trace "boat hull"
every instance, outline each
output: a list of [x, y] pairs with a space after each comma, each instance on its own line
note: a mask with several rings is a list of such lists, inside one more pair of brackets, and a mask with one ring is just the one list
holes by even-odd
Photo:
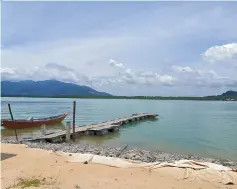
[[47, 119], [29, 120], [13, 120], [15, 121], [9, 120], [2, 120], [2, 126], [8, 129], [21, 129], [30, 128], [39, 127], [43, 125], [54, 125], [62, 122], [66, 117], [69, 113], [65, 113], [65, 114], [59, 116], [55, 116], [55, 117], [51, 119]]

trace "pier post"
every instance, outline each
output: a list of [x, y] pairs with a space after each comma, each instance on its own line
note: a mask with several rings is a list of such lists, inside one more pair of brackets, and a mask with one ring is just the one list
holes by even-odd
[[69, 120], [66, 124], [66, 142], [70, 142], [71, 132], [70, 133], [71, 127], [71, 123]]
[[41, 131], [42, 135], [46, 135], [46, 125], [44, 123], [41, 127]]
[[76, 101], [74, 101], [73, 104], [73, 140], [75, 143], [75, 120], [76, 106]]
[[[9, 111], [11, 116], [12, 121], [14, 121], [13, 114], [12, 113], [10, 104], [8, 104]], [[16, 139], [18, 142], [18, 138], [17, 134], [16, 129], [14, 129], [16, 138]]]

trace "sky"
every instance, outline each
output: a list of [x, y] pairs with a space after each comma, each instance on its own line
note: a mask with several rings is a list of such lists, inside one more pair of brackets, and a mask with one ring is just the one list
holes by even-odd
[[44, 80], [53, 79], [89, 86], [97, 90], [117, 95], [173, 96], [194, 96], [217, 95], [229, 90], [237, 90], [237, 2], [8, 2], [4, 1], [2, 5], [1, 68], [1, 79], [17, 81], [22, 80]]

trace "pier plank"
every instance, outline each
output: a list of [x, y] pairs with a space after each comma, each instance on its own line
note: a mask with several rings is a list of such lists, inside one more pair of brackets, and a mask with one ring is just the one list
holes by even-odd
[[[76, 126], [75, 131], [76, 134], [82, 134], [88, 131], [98, 131], [108, 129], [106, 130], [111, 129], [114, 127], [119, 127], [123, 125], [123, 124], [127, 122], [132, 121], [140, 120], [141, 118], [145, 119], [150, 118], [155, 118], [159, 115], [155, 114], [143, 113], [139, 113], [137, 114], [133, 114], [132, 116], [116, 119], [118, 120], [111, 120], [100, 123], [96, 123], [84, 126]], [[26, 139], [29, 141], [33, 141], [48, 140], [61, 137], [65, 137], [66, 135], [66, 131], [64, 130], [62, 131], [60, 131], [42, 136], [37, 137], [32, 139]], [[71, 134], [73, 133], [73, 129], [71, 127]]]

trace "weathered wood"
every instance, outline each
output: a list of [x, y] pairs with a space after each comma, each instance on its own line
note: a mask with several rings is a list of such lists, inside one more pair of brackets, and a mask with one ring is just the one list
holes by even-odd
[[76, 101], [74, 101], [73, 104], [73, 141], [75, 141], [75, 121], [76, 107]]
[[46, 135], [46, 125], [45, 124], [41, 126], [41, 133], [42, 135]]
[[[8, 104], [9, 111], [11, 116], [12, 121], [14, 121], [14, 118], [12, 113], [10, 104]], [[18, 138], [17, 133], [15, 128], [14, 130], [16, 138], [17, 142], [18, 140]]]
[[110, 129], [114, 128], [115, 127], [120, 127], [120, 125], [118, 124], [116, 125], [106, 125], [99, 127], [97, 127], [89, 129], [89, 131], [95, 131], [107, 129], [107, 130]]
[[109, 131], [106, 129], [102, 130], [97, 130], [95, 133], [96, 136], [102, 136], [108, 133]]
[[18, 140], [18, 138], [16, 129], [14, 129], [15, 134], [16, 138], [17, 142]]
[[67, 122], [66, 125], [66, 142], [70, 142], [71, 136], [71, 122]]
[[120, 124], [116, 124], [118, 125], [107, 125], [99, 127], [94, 128], [87, 130], [89, 131], [89, 135], [99, 135], [99, 136], [107, 134], [109, 132], [114, 132], [118, 130], [120, 126]]
[[128, 145], [124, 145], [126, 146], [115, 156], [118, 157], [127, 149]]
[[[135, 120], [135, 118], [137, 119], [141, 117], [146, 118], [155, 118], [159, 115], [155, 114], [152, 114], [143, 113], [139, 114], [135, 114], [129, 117], [121, 118], [116, 120], [112, 120], [100, 123], [96, 123], [84, 126], [77, 127], [75, 128], [75, 132], [78, 136], [85, 135], [86, 135], [97, 132], [102, 131], [101, 133], [104, 133], [111, 129], [115, 129], [122, 126], [122, 123], [127, 123], [125, 122], [131, 121], [131, 122]], [[31, 141], [44, 140], [50, 140], [53, 138], [62, 137], [66, 135], [66, 131], [64, 130], [65, 131], [61, 131], [50, 134], [32, 139], [30, 139]], [[74, 130], [70, 129], [72, 133], [72, 131]]]
[[14, 121], [13, 114], [12, 113], [10, 104], [8, 104], [9, 111], [11, 116], [12, 121]]

